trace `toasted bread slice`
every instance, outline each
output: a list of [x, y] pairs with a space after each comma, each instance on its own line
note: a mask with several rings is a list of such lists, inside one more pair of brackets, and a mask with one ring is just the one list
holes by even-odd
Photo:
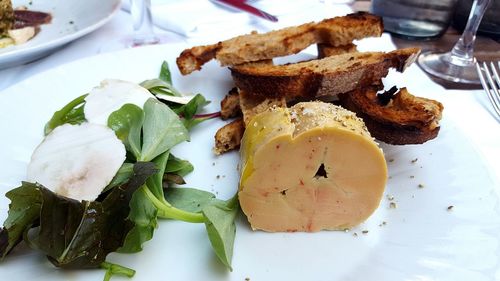
[[266, 65], [262, 66], [248, 65], [235, 66], [230, 68], [233, 79], [236, 85], [240, 90], [267, 97], [286, 97], [287, 101], [296, 100], [308, 100], [336, 95], [372, 85], [387, 75], [390, 68], [395, 68], [401, 72], [410, 64], [414, 62], [420, 51], [418, 48], [407, 48], [386, 53], [380, 52], [363, 52], [350, 53], [286, 65]]
[[218, 155], [234, 149], [239, 148], [241, 141], [245, 128], [244, 123], [242, 118], [239, 118], [227, 124], [218, 130], [215, 136], [215, 143], [214, 152]]
[[254, 32], [210, 45], [198, 46], [184, 50], [177, 59], [177, 66], [182, 74], [186, 75], [196, 70], [200, 70], [203, 64], [213, 59], [217, 59], [223, 66], [243, 64], [243, 63], [264, 60], [297, 53], [313, 44], [320, 43], [326, 43], [332, 46], [337, 46], [349, 44], [354, 40], [367, 37], [380, 36], [383, 31], [383, 24], [380, 17], [363, 12], [359, 12], [341, 17], [326, 19], [317, 23], [312, 22], [297, 26], [290, 27], [261, 34]]
[[220, 104], [221, 108], [221, 119], [225, 120], [239, 116], [242, 114], [240, 104], [240, 99], [237, 87], [233, 87], [228, 93], [221, 102]]
[[332, 46], [328, 44], [323, 43], [321, 44], [317, 44], [318, 56], [319, 59], [331, 56], [357, 52], [357, 47], [355, 44], [351, 43], [344, 45], [336, 46]]
[[[240, 144], [241, 138], [245, 129], [252, 117], [273, 107], [286, 107], [286, 101], [284, 97], [280, 98], [266, 98], [259, 96], [255, 96], [251, 94], [240, 91], [238, 92], [236, 88], [236, 97], [233, 92], [235, 91], [231, 90], [224, 100], [228, 100], [224, 103], [221, 103], [221, 112], [230, 112], [232, 118], [242, 113], [243, 117], [236, 120], [220, 128], [215, 135], [215, 149], [216, 154], [221, 154], [229, 151], [238, 148]], [[236, 108], [230, 107], [229, 104], [238, 106]], [[237, 98], [237, 104], [236, 104], [235, 97]], [[223, 117], [225, 114], [221, 114]]]
[[240, 106], [241, 110], [243, 114], [243, 118], [245, 126], [247, 126], [252, 117], [273, 107], [285, 107], [287, 106], [285, 97], [272, 97], [268, 98], [260, 96], [254, 95], [241, 90], [239, 90]]
[[439, 123], [442, 115], [443, 105], [439, 102], [434, 100], [413, 96], [404, 87], [391, 97], [390, 101], [385, 106], [377, 94], [378, 87], [370, 87], [365, 89], [357, 89], [349, 93], [339, 95], [340, 104], [345, 108], [355, 112], [359, 117], [363, 119], [371, 135], [377, 139], [386, 143], [399, 145], [410, 144], [420, 144], [435, 138], [438, 134], [440, 128]]

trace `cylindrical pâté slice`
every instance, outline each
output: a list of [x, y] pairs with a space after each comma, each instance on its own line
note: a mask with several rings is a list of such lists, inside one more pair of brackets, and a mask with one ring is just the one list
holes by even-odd
[[241, 142], [241, 168], [239, 196], [241, 207], [253, 229], [258, 229], [271, 232], [298, 231], [313, 232], [323, 230], [342, 230], [359, 224], [367, 219], [378, 207], [385, 188], [387, 177], [387, 167], [383, 153], [370, 135], [361, 119], [356, 117], [354, 113], [332, 104], [320, 102], [302, 102], [290, 108], [275, 108], [255, 116], [248, 125]]

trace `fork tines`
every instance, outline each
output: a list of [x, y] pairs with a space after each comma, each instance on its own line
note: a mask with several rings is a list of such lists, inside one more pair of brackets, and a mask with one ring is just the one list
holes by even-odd
[[486, 61], [481, 63], [477, 62], [476, 65], [477, 71], [482, 85], [489, 98], [496, 113], [500, 118], [500, 80], [499, 71], [497, 71], [497, 68], [500, 69], [500, 62], [496, 62], [496, 67], [494, 62], [489, 62], [489, 65]]

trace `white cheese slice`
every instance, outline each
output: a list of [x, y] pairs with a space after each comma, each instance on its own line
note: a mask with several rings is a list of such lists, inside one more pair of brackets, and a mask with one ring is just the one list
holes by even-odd
[[87, 123], [78, 125], [65, 124], [57, 127], [49, 134], [45, 138], [32, 154], [31, 161], [28, 166], [27, 180], [31, 182], [37, 182], [59, 195], [65, 196], [79, 201], [84, 200], [91, 201], [96, 199], [102, 191], [111, 181], [125, 160], [126, 151], [124, 145], [116, 136], [113, 130], [103, 125]]

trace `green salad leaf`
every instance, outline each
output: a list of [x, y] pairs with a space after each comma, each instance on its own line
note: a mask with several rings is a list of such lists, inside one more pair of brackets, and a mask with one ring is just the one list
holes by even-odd
[[86, 121], [85, 118], [83, 109], [85, 104], [85, 99], [88, 94], [86, 94], [76, 98], [69, 103], [60, 110], [55, 112], [52, 117], [45, 126], [44, 130], [44, 134], [47, 135], [54, 129], [58, 126], [68, 123], [71, 124], [80, 124]]
[[134, 155], [135, 159], [139, 159], [141, 152], [141, 130], [144, 120], [144, 114], [143, 110], [139, 107], [135, 105], [131, 104], [125, 104], [118, 110], [110, 114], [108, 118], [108, 127], [114, 130], [118, 138], [124, 143], [126, 150], [130, 152]]
[[238, 210], [239, 205], [237, 195], [227, 201], [217, 200], [202, 209], [202, 212], [205, 218], [205, 226], [213, 249], [221, 262], [232, 271], [231, 260], [232, 262], [233, 249], [236, 232], [235, 220]]
[[125, 234], [131, 229], [132, 223], [128, 220], [129, 208], [129, 203], [135, 191], [145, 183], [146, 179], [157, 172], [154, 163], [139, 162], [134, 165], [134, 174], [126, 184], [113, 189], [103, 201], [78, 201], [58, 195], [43, 187], [39, 188], [42, 198], [42, 205], [39, 218], [39, 227], [29, 233], [30, 244], [45, 253], [53, 264], [59, 267], [70, 268], [88, 268], [99, 267], [109, 253], [117, 250], [123, 243]]
[[173, 85], [172, 81], [171, 72], [170, 72], [168, 63], [165, 61], [164, 60], [161, 66], [159, 77], [159, 79], [171, 85]]
[[133, 168], [134, 168], [134, 164], [125, 162], [122, 165], [115, 176], [105, 189], [104, 189], [102, 193], [105, 193], [115, 187], [121, 185], [125, 183], [131, 178], [134, 173]]
[[181, 96], [183, 95], [173, 86], [171, 73], [167, 62], [163, 61], [160, 71], [159, 77], [154, 79], [143, 81], [140, 85], [150, 91], [152, 94], [157, 95]]
[[217, 197], [212, 193], [205, 191], [192, 188], [180, 188], [170, 187], [165, 190], [165, 196], [174, 207], [187, 211], [196, 213], [200, 213], [203, 209], [205, 207], [212, 203]]
[[16, 246], [22, 239], [23, 233], [29, 229], [32, 225], [36, 224], [39, 215], [42, 202], [41, 196], [39, 191], [40, 187], [39, 185], [27, 182], [23, 182], [21, 186], [10, 191], [5, 195], [12, 201], [9, 207], [8, 216], [3, 227], [0, 231], [0, 257], [4, 258], [12, 248]]
[[178, 144], [189, 139], [188, 131], [183, 125], [179, 118], [169, 107], [158, 101], [150, 98], [144, 105], [145, 118], [143, 126], [143, 143], [140, 158], [141, 161], [149, 161]]
[[[43, 252], [55, 266], [66, 268], [102, 268], [106, 270], [105, 280], [109, 280], [113, 275], [134, 276], [135, 270], [106, 261], [106, 257], [111, 252], [134, 253], [143, 250], [143, 244], [153, 237], [159, 219], [173, 219], [193, 223], [204, 223], [210, 243], [221, 262], [230, 269], [236, 230], [234, 221], [239, 208], [237, 195], [226, 201], [217, 199], [213, 193], [192, 188], [179, 188], [171, 185], [185, 183], [184, 177], [195, 169], [190, 162], [172, 155], [170, 150], [178, 144], [189, 140], [188, 130], [203, 121], [216, 117], [220, 113], [198, 114], [208, 102], [202, 95], [198, 94], [185, 104], [159, 101], [151, 98], [141, 108], [132, 104], [125, 104], [109, 116], [108, 125], [125, 146], [127, 153], [127, 158], [112, 180], [95, 201], [79, 201], [58, 195], [38, 184], [25, 182], [19, 187], [8, 192], [7, 197], [11, 200], [8, 217], [0, 231], [0, 257], [5, 257], [22, 239], [30, 246]], [[69, 103], [54, 114], [45, 127], [45, 134], [50, 133], [56, 127], [66, 123], [79, 124], [86, 121], [84, 114], [85, 94]], [[168, 64], [164, 61], [158, 78], [144, 81], [141, 85], [156, 95], [183, 96], [173, 86]]]
[[104, 278], [103, 281], [110, 281], [112, 276], [117, 275], [125, 276], [130, 278], [134, 276], [135, 274], [135, 270], [116, 264], [115, 264], [108, 262], [105, 262], [101, 263], [100, 267], [106, 270], [106, 273]]

